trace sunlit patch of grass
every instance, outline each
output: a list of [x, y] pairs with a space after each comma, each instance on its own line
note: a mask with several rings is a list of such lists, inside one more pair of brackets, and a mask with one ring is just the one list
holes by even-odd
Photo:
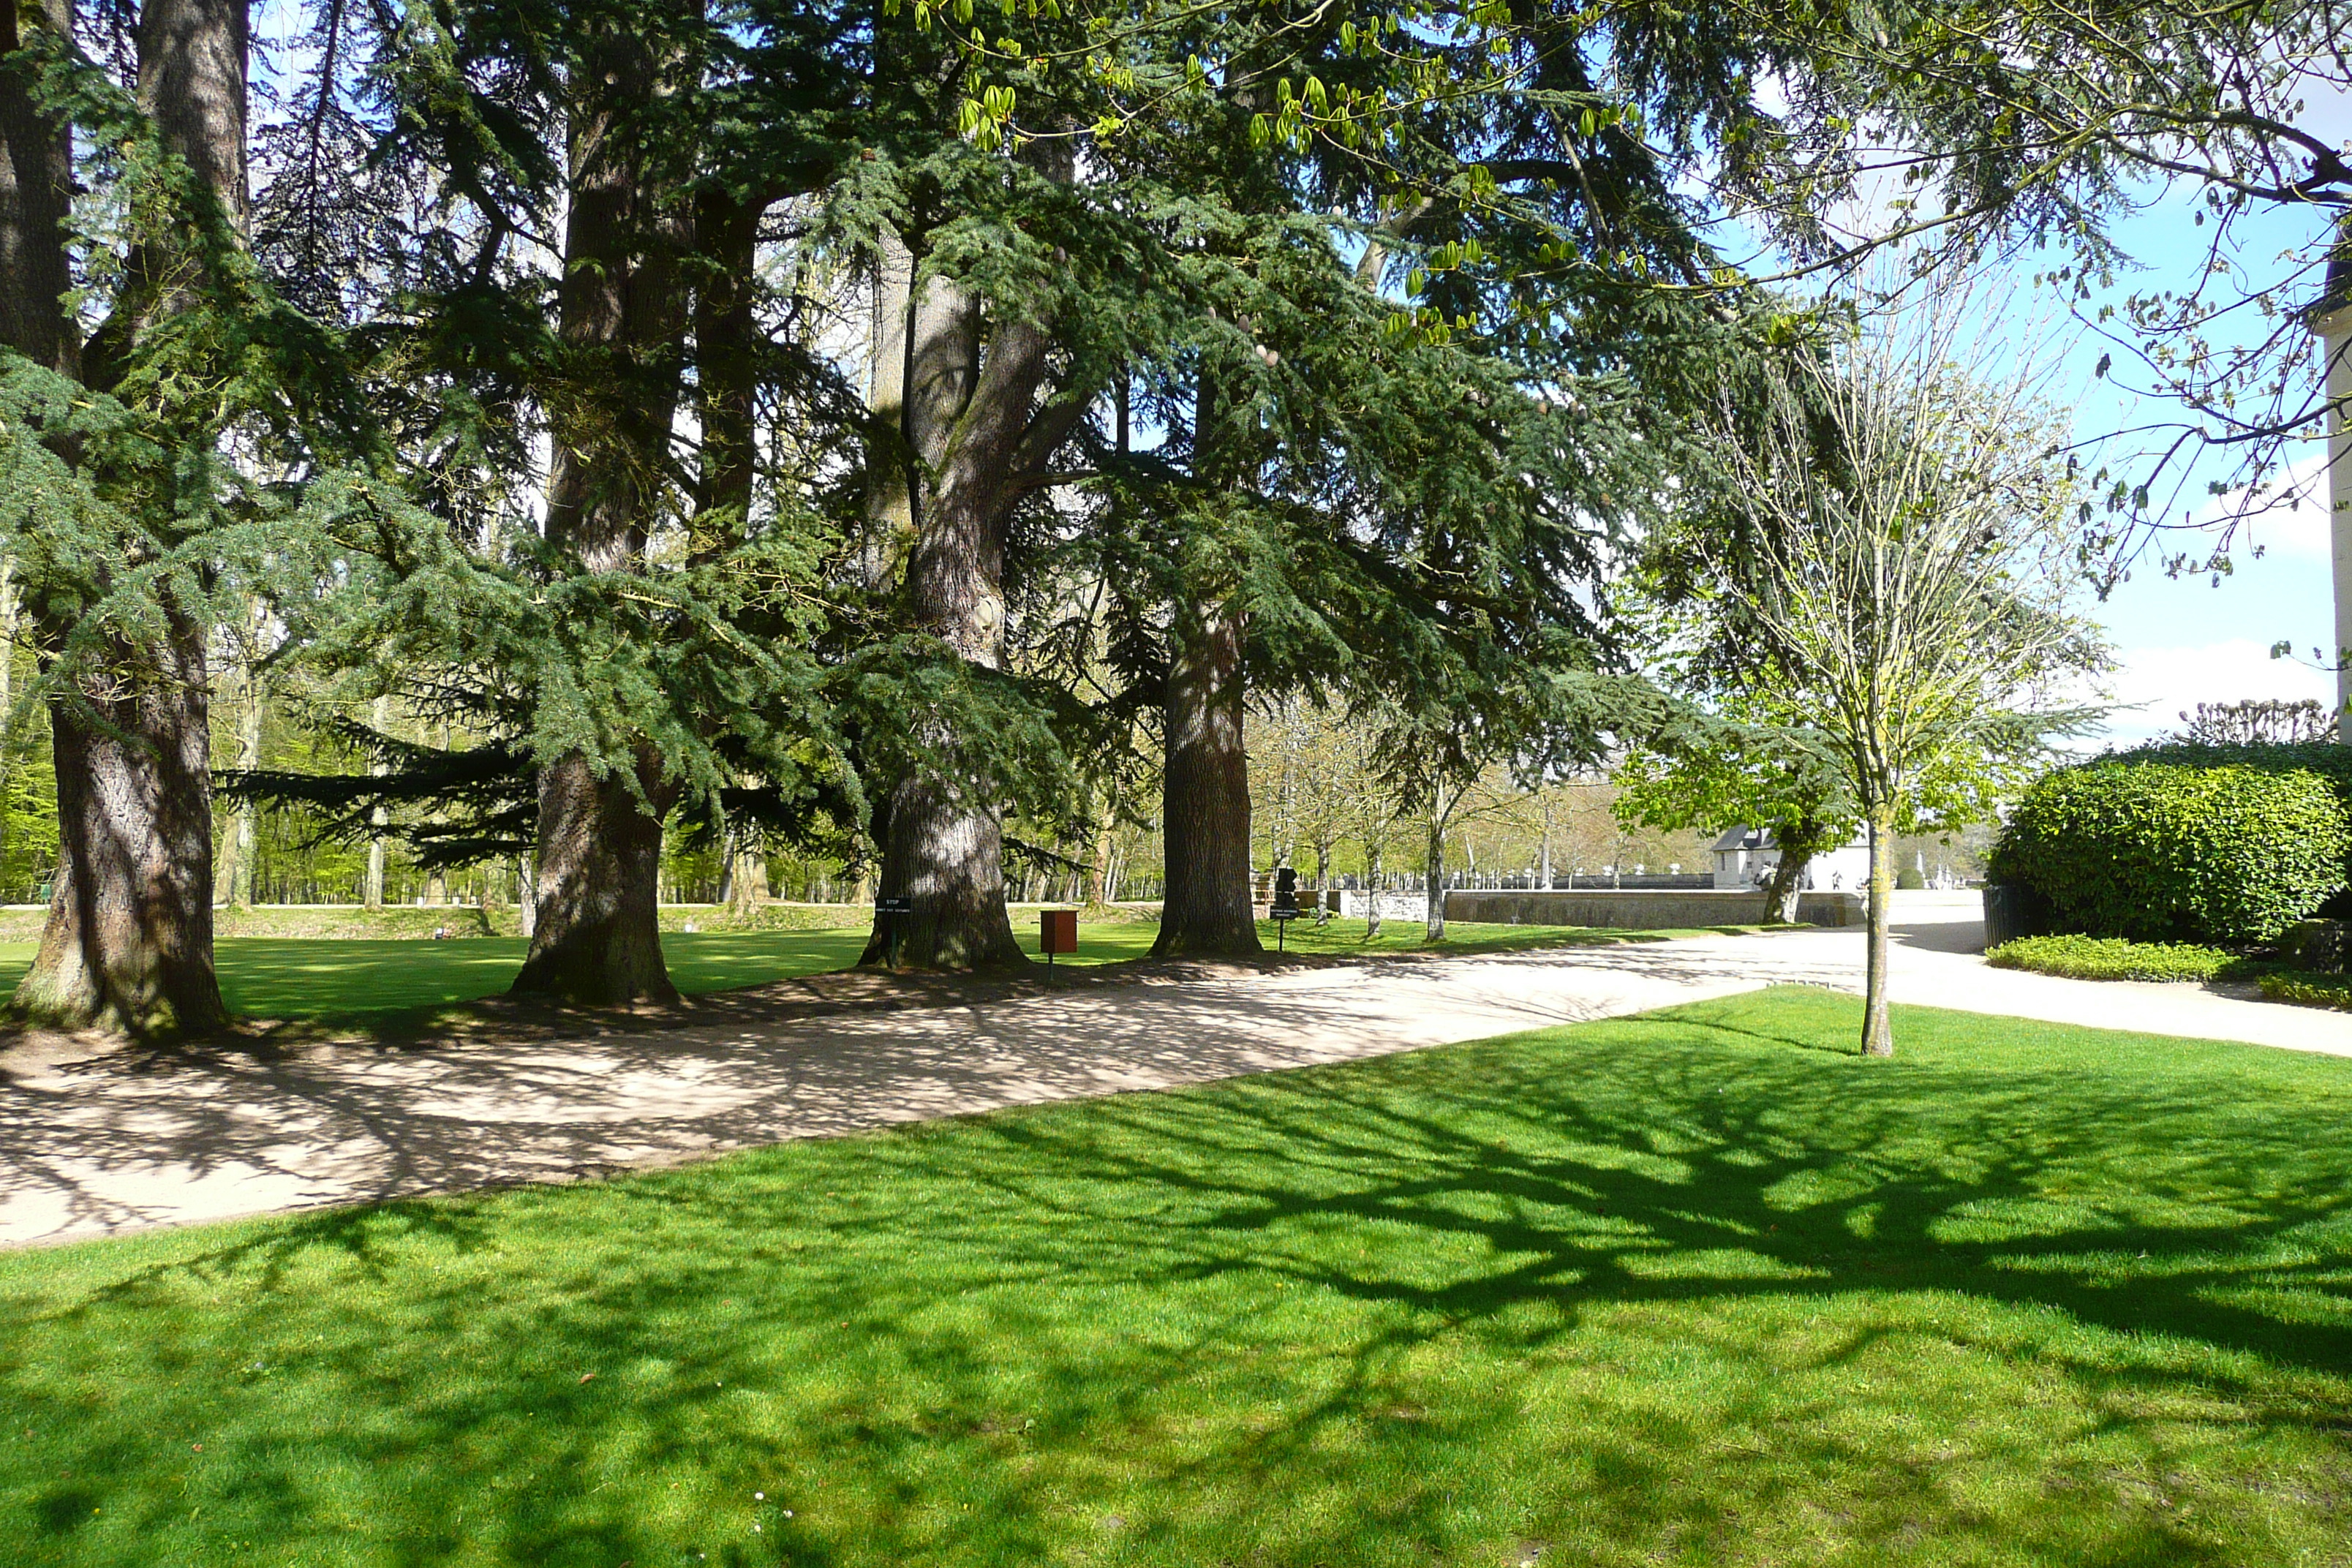
[[782, 1146], [664, 1173], [226, 1226], [0, 1258], [0, 1558], [70, 1567], [215, 1562], [340, 1564], [1450, 1563], [2263, 1564], [2341, 1562], [2352, 1515], [2352, 1063], [2298, 1054], [1898, 1008], [1894, 1061], [1858, 1059], [1851, 999], [1786, 989], [1649, 1016], [1379, 1059]]

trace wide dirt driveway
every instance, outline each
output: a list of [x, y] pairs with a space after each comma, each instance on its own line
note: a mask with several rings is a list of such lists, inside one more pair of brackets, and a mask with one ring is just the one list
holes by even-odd
[[[0, 1056], [0, 1246], [59, 1240], [235, 1215], [516, 1182], [558, 1180], [691, 1158], [725, 1149], [961, 1112], [1182, 1084], [1307, 1064], [1343, 1060], [1635, 1012], [1792, 981], [1859, 989], [1864, 944], [1854, 931], [1806, 931], [1449, 959], [1393, 961], [1220, 979], [1089, 987], [966, 1005], [836, 1015], [781, 1024], [596, 1032], [574, 1037], [324, 1046], [278, 1054], [228, 1047], [144, 1065], [51, 1038]], [[1989, 970], [1976, 955], [1973, 909], [1930, 900], [1906, 907], [1895, 966], [1896, 999], [1968, 1010], [2352, 1055], [2352, 1016], [2246, 1001], [2188, 987], [2080, 983]]]

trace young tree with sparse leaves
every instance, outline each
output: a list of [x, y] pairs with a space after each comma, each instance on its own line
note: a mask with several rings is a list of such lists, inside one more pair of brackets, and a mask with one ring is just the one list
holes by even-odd
[[1727, 381], [1709, 442], [1738, 527], [1710, 531], [1693, 542], [1699, 562], [1714, 557], [1716, 591], [1729, 610], [1713, 626], [1758, 639], [1750, 656], [1769, 671], [1779, 693], [1801, 699], [1837, 763], [1843, 795], [1868, 827], [1872, 845], [1864, 1054], [1891, 1055], [1886, 970], [1895, 832], [1930, 782], [1971, 753], [2014, 756], [2075, 715], [2056, 703], [2056, 684], [2103, 661], [2096, 633], [2071, 605], [2080, 571], [2080, 495], [2053, 416], [2037, 401], [2032, 369], [1995, 368], [2008, 344], [1997, 331], [1961, 343], [1965, 295], [1931, 292], [1903, 316], [1864, 319], [1861, 330], [1769, 377], [1760, 422]]

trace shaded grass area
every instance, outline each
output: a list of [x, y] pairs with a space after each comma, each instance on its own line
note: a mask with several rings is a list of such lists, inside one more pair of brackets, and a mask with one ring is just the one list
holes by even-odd
[[782, 1146], [659, 1175], [312, 1215], [0, 1258], [0, 1532], [9, 1563], [401, 1564], [1441, 1563], [2264, 1564], [2341, 1563], [2352, 1530], [2352, 1062], [2280, 1052], [1898, 1008], [1895, 1061], [1856, 1059], [1852, 1000], [1786, 989], [1640, 1017], [1320, 1068]]
[[[520, 938], [474, 937], [436, 942], [413, 940], [223, 938], [216, 944], [216, 963], [226, 1002], [237, 1016], [336, 1023], [365, 1021], [476, 1000], [505, 992], [520, 968], [528, 944]], [[663, 949], [673, 980], [687, 994], [702, 994], [824, 973], [853, 965], [865, 947], [867, 932], [864, 924], [853, 929], [663, 933]], [[1437, 951], [1475, 952], [1544, 946], [1649, 940], [1691, 933], [1602, 931], [1584, 928], [1458, 925]], [[1366, 942], [1363, 921], [1335, 921], [1319, 932], [1302, 921], [1289, 937], [1289, 951], [1323, 953], [1423, 950], [1420, 924], [1387, 921], [1380, 939]], [[1157, 933], [1154, 921], [1081, 926], [1081, 951], [1056, 962], [1085, 966], [1143, 958]], [[13, 988], [31, 962], [34, 945], [0, 942], [0, 994]], [[1034, 921], [1017, 931], [1025, 950], [1036, 952]], [[1270, 951], [1277, 936], [1269, 921], [1262, 931]]]

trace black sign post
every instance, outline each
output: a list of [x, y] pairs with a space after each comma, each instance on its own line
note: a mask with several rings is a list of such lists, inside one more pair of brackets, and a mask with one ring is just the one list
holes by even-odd
[[901, 917], [911, 915], [914, 907], [911, 898], [902, 896], [887, 897], [877, 896], [874, 906], [877, 922], [887, 920], [888, 923], [886, 943], [888, 965], [894, 970], [898, 966], [903, 933]]
[[1294, 868], [1283, 867], [1276, 870], [1276, 885], [1268, 917], [1277, 924], [1277, 952], [1286, 952], [1286, 931], [1288, 923], [1301, 915], [1297, 890], [1297, 873]]

